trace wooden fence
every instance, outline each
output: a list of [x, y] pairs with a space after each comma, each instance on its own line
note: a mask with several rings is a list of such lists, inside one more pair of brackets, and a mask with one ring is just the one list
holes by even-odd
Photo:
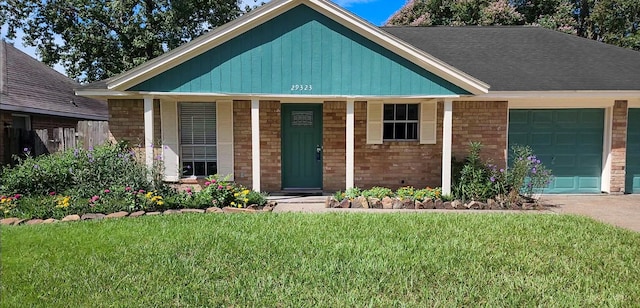
[[34, 156], [53, 153], [70, 149], [81, 147], [86, 149], [100, 145], [108, 141], [109, 135], [108, 122], [104, 121], [79, 121], [76, 128], [53, 128], [51, 135], [47, 129], [30, 131], [13, 128], [5, 128], [4, 140], [4, 160], [3, 164], [9, 164], [13, 163], [12, 155], [19, 155], [23, 154], [26, 148]]

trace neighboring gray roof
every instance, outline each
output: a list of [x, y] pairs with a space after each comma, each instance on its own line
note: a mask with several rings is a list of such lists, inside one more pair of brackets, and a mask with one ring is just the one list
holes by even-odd
[[106, 102], [83, 97], [75, 96], [74, 88], [81, 86], [74, 81], [0, 39], [0, 110], [6, 110], [93, 120], [108, 120], [108, 108]]
[[542, 28], [532, 27], [385, 27], [381, 29], [490, 85], [490, 91], [550, 91], [573, 90], [640, 90], [640, 52], [622, 48], [587, 39]]

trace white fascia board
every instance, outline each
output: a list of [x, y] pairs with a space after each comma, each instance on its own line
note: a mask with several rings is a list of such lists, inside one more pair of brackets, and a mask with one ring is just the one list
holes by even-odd
[[200, 93], [161, 92], [121, 91], [108, 90], [76, 90], [75, 94], [80, 96], [104, 99], [141, 99], [145, 96], [153, 96], [157, 98], [167, 98], [179, 101], [209, 101], [217, 99], [250, 100], [257, 98], [260, 100], [271, 100], [283, 102], [294, 102], [298, 103], [311, 102], [316, 103], [319, 101], [345, 101], [351, 99], [355, 101], [362, 101], [377, 100], [403, 102], [419, 102], [432, 99], [445, 99], [449, 98], [458, 100], [463, 96], [457, 95], [426, 95], [420, 96], [416, 95], [400, 96], [377, 96], [355, 95], [324, 95], [270, 94], [248, 94], [244, 93], [240, 94], [226, 93], [208, 93], [204, 92]]
[[465, 73], [389, 34], [329, 1], [323, 0], [283, 0], [279, 1], [273, 1], [237, 19], [219, 27], [208, 33], [186, 44], [166, 53], [114, 78], [108, 82], [108, 89], [125, 90], [130, 87], [165, 71], [228, 41], [300, 4], [305, 4], [346, 27], [384, 47], [423, 68], [475, 95], [488, 92], [489, 86]]
[[76, 90], [75, 93], [76, 96], [91, 97], [95, 98], [96, 97], [100, 98], [107, 97], [117, 97], [130, 96], [134, 94], [130, 92], [119, 91], [115, 91], [106, 89], [93, 89], [91, 90]]
[[633, 99], [628, 101], [628, 107], [631, 108], [640, 108], [640, 97], [636, 98], [638, 99]]
[[233, 93], [211, 93], [203, 92], [199, 93], [179, 92], [128, 92], [132, 95], [144, 96], [145, 95], [161, 96], [184, 97], [207, 97], [243, 99], [250, 100], [257, 97], [261, 100], [279, 100], [298, 99], [302, 100], [317, 99], [336, 99], [375, 100], [402, 99], [414, 99], [418, 100], [422, 99], [453, 98], [460, 98], [460, 95], [418, 95], [396, 96], [392, 95], [386, 96], [349, 95], [336, 95], [330, 94], [324, 95], [320, 95], [276, 94], [244, 93], [235, 94]]

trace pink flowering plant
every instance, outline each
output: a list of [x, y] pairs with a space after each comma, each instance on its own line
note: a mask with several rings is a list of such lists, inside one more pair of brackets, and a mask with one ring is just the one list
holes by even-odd
[[242, 208], [246, 207], [253, 204], [260, 206], [266, 204], [266, 194], [256, 192], [236, 183], [230, 181], [228, 176], [221, 177], [218, 174], [207, 178], [203, 189], [197, 193], [198, 197], [208, 203], [207, 206], [222, 207], [228, 206]]

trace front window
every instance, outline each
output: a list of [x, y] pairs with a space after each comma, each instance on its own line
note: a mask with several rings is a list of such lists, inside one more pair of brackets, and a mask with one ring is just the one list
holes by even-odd
[[418, 124], [419, 104], [384, 104], [384, 110], [383, 121], [384, 125], [383, 132], [383, 136], [384, 140], [394, 141], [395, 140], [408, 140], [410, 141], [418, 139]]
[[180, 154], [183, 176], [189, 177], [213, 175], [217, 173], [217, 151], [216, 128], [216, 107], [215, 103], [179, 103], [179, 109], [180, 131]]

